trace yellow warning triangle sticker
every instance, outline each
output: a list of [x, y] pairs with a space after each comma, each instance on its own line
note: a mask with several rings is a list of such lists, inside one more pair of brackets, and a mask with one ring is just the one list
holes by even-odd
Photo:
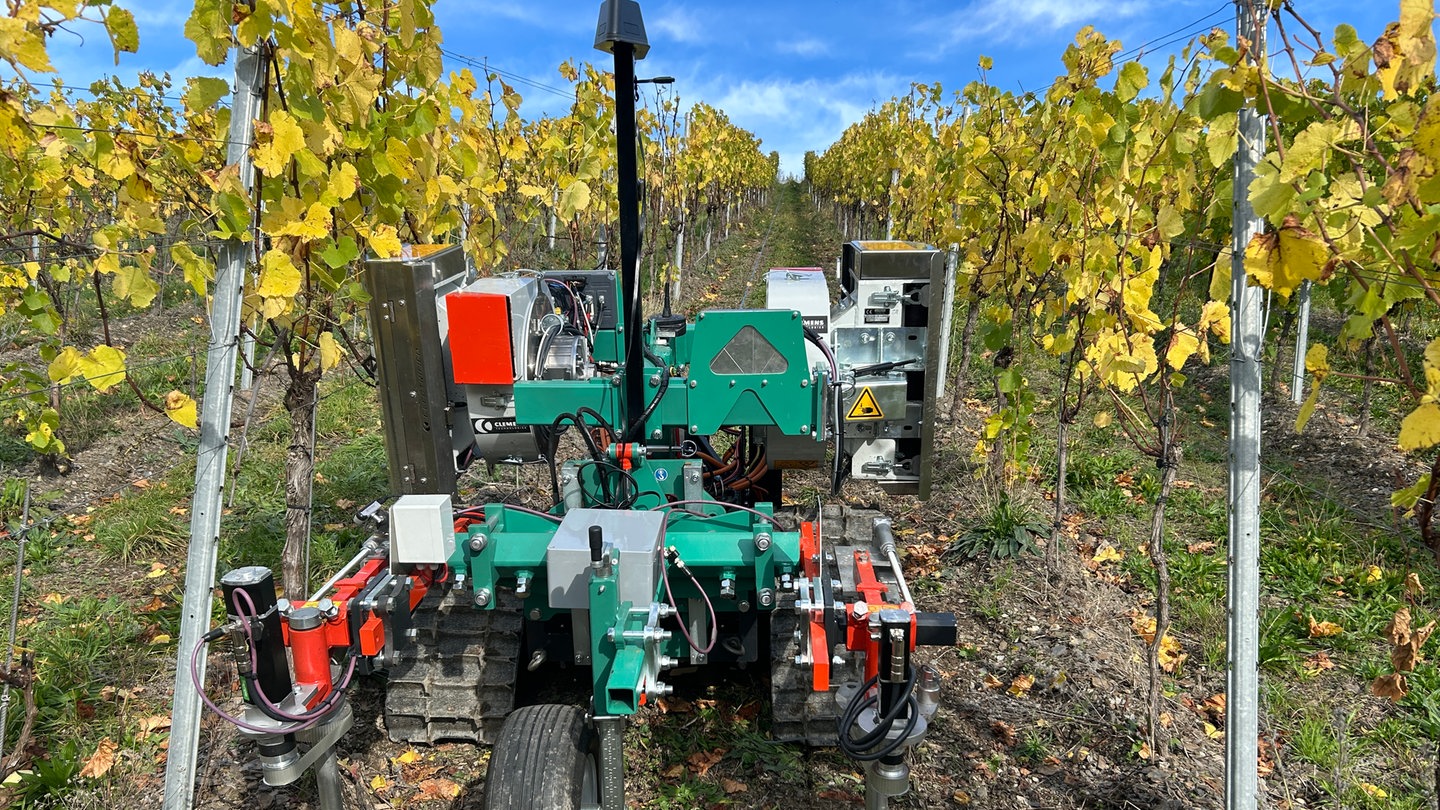
[[877, 420], [885, 418], [883, 413], [870, 387], [864, 387], [847, 414], [847, 420]]

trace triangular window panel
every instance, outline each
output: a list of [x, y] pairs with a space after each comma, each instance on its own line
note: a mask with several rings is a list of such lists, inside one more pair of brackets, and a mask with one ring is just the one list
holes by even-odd
[[711, 372], [718, 375], [764, 374], [781, 374], [788, 370], [788, 360], [753, 326], [747, 325], [740, 329], [732, 339], [715, 355], [710, 364]]

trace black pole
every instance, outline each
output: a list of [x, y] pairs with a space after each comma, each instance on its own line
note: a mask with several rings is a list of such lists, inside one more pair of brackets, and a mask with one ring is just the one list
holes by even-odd
[[626, 41], [613, 44], [615, 71], [617, 162], [620, 232], [620, 257], [625, 336], [625, 361], [624, 365], [625, 397], [624, 422], [629, 440], [644, 443], [643, 426], [636, 422], [645, 409], [644, 386], [643, 315], [638, 287], [638, 266], [640, 241], [637, 156], [635, 60], [634, 46]]

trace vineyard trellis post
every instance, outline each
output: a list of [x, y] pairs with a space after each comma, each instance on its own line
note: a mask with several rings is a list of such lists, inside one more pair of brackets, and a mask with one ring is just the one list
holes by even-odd
[[[1247, 194], [1265, 150], [1264, 119], [1256, 109], [1245, 107], [1238, 112], [1238, 147], [1235, 159], [1232, 247], [1231, 408], [1229, 428], [1228, 537], [1228, 603], [1226, 747], [1226, 810], [1253, 810], [1257, 805], [1258, 777], [1258, 737], [1259, 520], [1261, 427], [1261, 360], [1263, 325], [1259, 287], [1249, 285], [1244, 262], [1247, 246], [1263, 225]], [[1258, 0], [1236, 0], [1238, 46], [1244, 50], [1248, 41], [1250, 57], [1265, 71], [1265, 18]]]
[[[209, 628], [228, 453], [228, 442], [236, 372], [244, 282], [251, 245], [232, 239], [222, 246], [216, 268], [203, 402], [200, 413], [201, 433], [198, 450], [180, 634], [163, 807], [167, 810], [187, 810], [192, 807], [201, 715], [201, 697], [191, 679], [191, 655]], [[265, 58], [259, 45], [243, 50], [237, 47], [234, 91], [227, 148], [227, 165], [238, 165], [241, 183], [247, 191], [254, 188], [255, 170], [250, 151], [265, 79]], [[200, 684], [204, 682], [205, 662], [203, 651], [195, 666]]]
[[1296, 404], [1302, 403], [1305, 374], [1305, 356], [1308, 350], [1308, 332], [1312, 283], [1307, 279], [1302, 282], [1297, 292], [1298, 326], [1293, 362], [1291, 393], [1291, 401]]

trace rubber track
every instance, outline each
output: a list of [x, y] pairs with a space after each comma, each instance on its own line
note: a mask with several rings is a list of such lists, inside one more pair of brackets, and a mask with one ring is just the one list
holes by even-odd
[[452, 591], [441, 597], [428, 596], [418, 607], [413, 619], [418, 636], [389, 671], [385, 713], [388, 735], [395, 742], [428, 743], [452, 739], [492, 745], [499, 736], [504, 720], [513, 708], [522, 622], [519, 600], [504, 595], [494, 611], [475, 610], [469, 601], [469, 591]]
[[[772, 738], [779, 741], [797, 741], [812, 746], [834, 746], [836, 742], [836, 723], [840, 710], [835, 694], [841, 682], [860, 679], [855, 667], [832, 667], [830, 691], [816, 692], [812, 690], [812, 674], [809, 667], [795, 664], [795, 658], [801, 648], [801, 640], [796, 633], [800, 618], [794, 609], [795, 594], [781, 594], [771, 618], [771, 655]], [[851, 545], [872, 548], [871, 525], [880, 512], [829, 505], [824, 508], [823, 543], [826, 550], [838, 545]], [[882, 581], [890, 579], [886, 573], [877, 569], [877, 574]]]

